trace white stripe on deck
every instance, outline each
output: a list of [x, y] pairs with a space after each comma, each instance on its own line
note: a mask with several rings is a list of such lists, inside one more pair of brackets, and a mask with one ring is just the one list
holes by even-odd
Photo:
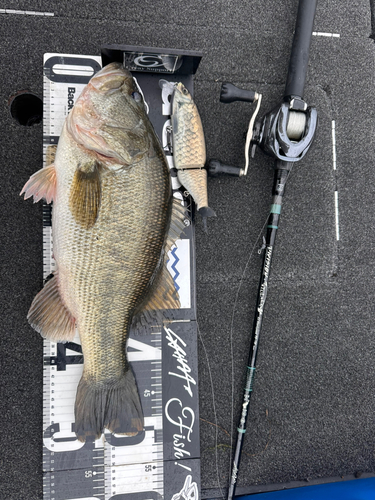
[[335, 178], [335, 183], [336, 183], [334, 195], [335, 215], [336, 238], [337, 241], [339, 241], [340, 234], [339, 229], [339, 219], [338, 196], [338, 192], [336, 175], [337, 167], [336, 158], [337, 160], [336, 149], [336, 135], [335, 120], [332, 120], [332, 155], [333, 167]]
[[332, 120], [332, 137], [333, 163], [333, 169], [336, 170], [336, 144], [335, 125], [335, 120]]
[[49, 12], [29, 11], [18, 10], [10, 9], [0, 9], [0, 14], [6, 14], [23, 15], [38, 16], [42, 16], [53, 17], [55, 13]]
[[312, 32], [313, 37], [314, 36], [317, 36], [333, 38], [340, 38], [340, 34], [336, 33], [322, 32]]

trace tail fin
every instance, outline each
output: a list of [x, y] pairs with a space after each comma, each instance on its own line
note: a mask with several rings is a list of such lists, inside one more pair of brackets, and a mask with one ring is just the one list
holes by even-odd
[[88, 437], [98, 439], [106, 428], [114, 433], [122, 434], [135, 435], [143, 429], [144, 425], [144, 421], [142, 409], [136, 383], [132, 369], [131, 366], [122, 378], [116, 380], [95, 382], [86, 379], [82, 377], [79, 383], [77, 391], [75, 407], [75, 431], [79, 441], [84, 442]]

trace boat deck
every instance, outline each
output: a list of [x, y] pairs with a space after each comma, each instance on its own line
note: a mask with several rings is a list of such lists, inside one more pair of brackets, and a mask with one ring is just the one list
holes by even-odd
[[[290, 483], [303, 484], [330, 477], [368, 477], [375, 474], [375, 386], [375, 253], [374, 166], [375, 132], [373, 0], [318, 0], [305, 93], [306, 101], [318, 109], [319, 125], [315, 141], [305, 159], [294, 166], [288, 182], [272, 266], [253, 396], [238, 483], [237, 493], [269, 491], [269, 485]], [[204, 54], [195, 78], [195, 98], [204, 126], [208, 156], [236, 166], [244, 165], [244, 137], [252, 109], [247, 103], [220, 104], [220, 86], [224, 80], [263, 94], [260, 116], [279, 103], [284, 89], [298, 1], [278, 2], [271, 0], [199, 2], [147, 1], [97, 1], [5, 0], [0, 10], [1, 58], [1, 173], [0, 255], [2, 283], [0, 294], [1, 330], [1, 499], [42, 499], [41, 423], [42, 419], [42, 341], [26, 322], [27, 309], [42, 284], [42, 205], [24, 202], [18, 195], [27, 178], [42, 166], [42, 123], [23, 127], [11, 117], [7, 99], [25, 88], [42, 97], [43, 54], [47, 52], [100, 55], [101, 46], [112, 43], [198, 50]], [[209, 178], [209, 201], [218, 218], [208, 221], [208, 234], [204, 234], [200, 218], [196, 224], [198, 322], [204, 345], [199, 344], [199, 371], [202, 498], [220, 498], [220, 489], [227, 486], [231, 454], [231, 439], [239, 416], [248, 345], [261, 266], [261, 236], [271, 201], [273, 161], [258, 150], [245, 178]], [[213, 382], [217, 427], [215, 421], [210, 374]]]

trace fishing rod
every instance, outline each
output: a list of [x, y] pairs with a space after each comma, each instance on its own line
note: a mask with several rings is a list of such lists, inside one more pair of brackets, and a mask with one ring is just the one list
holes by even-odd
[[263, 261], [250, 344], [241, 414], [237, 430], [237, 437], [228, 491], [227, 500], [232, 500], [235, 492], [240, 461], [256, 368], [256, 362], [265, 304], [268, 290], [268, 283], [271, 264], [286, 183], [293, 165], [304, 157], [311, 145], [314, 138], [317, 124], [317, 109], [307, 105], [303, 97], [313, 25], [316, 10], [317, 0], [299, 0], [297, 17], [284, 94], [282, 102], [258, 121], [254, 121], [259, 109], [261, 98], [256, 92], [240, 89], [229, 83], [223, 83], [220, 100], [225, 103], [237, 101], [259, 102], [250, 122], [245, 149], [246, 162], [245, 169], [226, 165], [217, 160], [209, 160], [208, 171], [211, 176], [225, 174], [242, 176], [247, 174], [249, 146], [252, 146], [253, 155], [257, 146], [275, 159], [274, 168], [274, 178], [272, 192], [273, 197], [268, 221]]

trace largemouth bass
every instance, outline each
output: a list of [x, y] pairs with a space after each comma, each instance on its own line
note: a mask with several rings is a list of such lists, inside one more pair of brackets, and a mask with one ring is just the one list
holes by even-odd
[[172, 112], [171, 116], [174, 164], [177, 170], [177, 176], [180, 182], [189, 192], [193, 198], [202, 217], [205, 230], [206, 226], [207, 217], [216, 216], [215, 212], [208, 206], [207, 183], [207, 172], [205, 168], [206, 156], [206, 152], [205, 141], [201, 119], [196, 105], [188, 89], [181, 82], [174, 85], [174, 90], [172, 98]]
[[126, 341], [133, 318], [141, 316], [146, 318], [150, 311], [180, 307], [173, 280], [166, 268], [167, 252], [184, 228], [184, 208], [172, 197], [169, 171], [163, 151], [145, 111], [144, 103], [130, 72], [117, 63], [111, 63], [96, 74], [85, 88], [65, 121], [53, 164], [35, 173], [20, 192], [37, 201], [43, 197], [48, 202], [53, 201], [52, 225], [54, 248], [57, 271], [35, 298], [28, 314], [28, 319], [33, 328], [52, 341], [72, 340], [78, 327], [84, 358], [83, 374], [78, 386], [75, 405], [75, 431], [81, 442], [90, 437], [99, 438], [105, 427], [114, 433], [134, 435], [143, 429], [144, 420], [135, 378], [126, 356]]

